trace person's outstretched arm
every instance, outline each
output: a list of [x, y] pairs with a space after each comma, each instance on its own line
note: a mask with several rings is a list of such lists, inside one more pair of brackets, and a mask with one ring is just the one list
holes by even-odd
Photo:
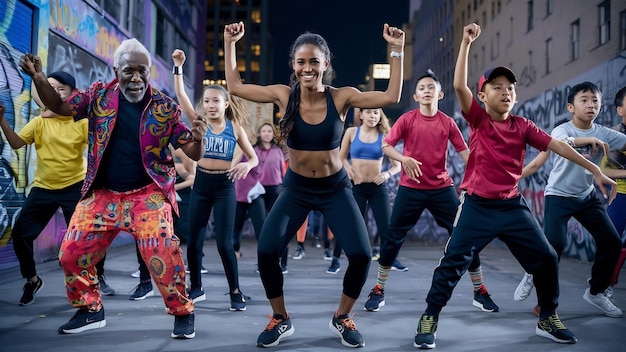
[[226, 25], [224, 31], [225, 70], [225, 74], [229, 93], [248, 100], [260, 103], [273, 103], [278, 105], [280, 111], [285, 111], [290, 89], [287, 85], [276, 85], [262, 86], [254, 84], [244, 84], [241, 79], [237, 64], [236, 49], [236, 43], [245, 35], [245, 30], [243, 22], [239, 22]]
[[47, 108], [62, 116], [71, 116], [72, 112], [53, 87], [51, 86], [42, 70], [41, 59], [37, 56], [30, 54], [26, 54], [21, 56], [19, 64], [20, 68], [28, 75], [32, 78], [32, 82], [36, 86], [40, 99]]
[[11, 127], [5, 117], [5, 113], [6, 109], [4, 105], [0, 104], [0, 127], [4, 133], [7, 140], [12, 149], [18, 149], [22, 147], [26, 144], [19, 136]]
[[172, 54], [172, 58], [175, 66], [180, 67], [179, 73], [174, 73], [174, 84], [176, 96], [183, 112], [187, 118], [190, 122], [196, 118], [195, 110], [192, 102], [185, 91], [183, 74], [182, 72], [182, 68], [186, 60], [185, 52], [179, 49], [175, 49]]
[[405, 32], [399, 28], [389, 26], [386, 22], [383, 26], [383, 37], [389, 45], [391, 50], [390, 57], [390, 77], [386, 91], [373, 91], [361, 92], [357, 89], [352, 87], [343, 87], [341, 94], [347, 94], [346, 102], [348, 107], [353, 106], [363, 109], [369, 108], [373, 109], [387, 106], [398, 103], [401, 97], [403, 81], [403, 65], [405, 36]]
[[[599, 166], [588, 160], [571, 147], [570, 145], [553, 137], [548, 146], [548, 149], [577, 164], [583, 167], [589, 171], [594, 175], [594, 179], [604, 198], [607, 199], [609, 204], [613, 201], [616, 196], [617, 192], [616, 182], [604, 174], [601, 170]], [[610, 188], [610, 194], [608, 189], [606, 188]]]
[[455, 68], [453, 86], [462, 111], [465, 113], [469, 112], [472, 105], [473, 95], [467, 83], [468, 81], [467, 77], [469, 52], [471, 44], [477, 39], [480, 34], [481, 30], [479, 25], [473, 23], [465, 26], [463, 29], [463, 38], [461, 42], [458, 56]]
[[538, 171], [545, 163], [548, 159], [551, 151], [541, 151], [535, 158], [524, 167], [521, 174], [521, 178], [523, 178], [532, 175]]

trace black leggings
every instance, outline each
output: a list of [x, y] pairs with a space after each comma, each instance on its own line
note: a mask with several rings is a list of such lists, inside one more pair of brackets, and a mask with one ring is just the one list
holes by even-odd
[[299, 175], [289, 169], [284, 177], [283, 189], [265, 221], [258, 243], [258, 258], [260, 275], [268, 300], [283, 296], [283, 277], [278, 259], [311, 210], [318, 210], [322, 213], [335, 237], [342, 246], [350, 262], [343, 280], [343, 293], [350, 298], [357, 299], [366, 280], [371, 260], [369, 240], [365, 223], [352, 193], [350, 182], [344, 169], [333, 175], [322, 178], [310, 178]]
[[[377, 227], [377, 234], [376, 236], [380, 238], [380, 243], [382, 244], [382, 238], [386, 235], [389, 223], [391, 209], [389, 197], [386, 184], [385, 183], [378, 185], [372, 182], [370, 183], [363, 183], [353, 186], [353, 194], [358, 205], [363, 218], [366, 219], [367, 213], [367, 209], [371, 208]], [[340, 244], [336, 242], [333, 254], [334, 257], [339, 258], [343, 249]]]
[[234, 186], [226, 174], [208, 174], [198, 169], [191, 194], [189, 205], [189, 220], [190, 228], [187, 255], [190, 276], [191, 288], [202, 287], [201, 274], [202, 252], [205, 234], [204, 229], [209, 219], [212, 209], [214, 214], [215, 232], [217, 247], [231, 292], [239, 288], [237, 259], [232, 245], [234, 221], [236, 202]]

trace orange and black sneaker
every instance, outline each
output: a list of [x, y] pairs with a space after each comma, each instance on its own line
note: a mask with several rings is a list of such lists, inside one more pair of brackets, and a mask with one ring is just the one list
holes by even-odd
[[329, 324], [329, 328], [339, 336], [341, 337], [341, 342], [344, 346], [356, 348], [366, 346], [361, 335], [357, 329], [355, 324], [352, 318], [347, 315], [340, 315], [332, 318]]
[[367, 311], [371, 311], [375, 312], [379, 311], [380, 307], [385, 306], [384, 292], [384, 288], [377, 284], [371, 291], [365, 304], [364, 309]]
[[263, 332], [259, 336], [257, 340], [257, 347], [270, 347], [277, 346], [283, 338], [290, 336], [294, 333], [295, 330], [289, 318], [290, 317], [285, 317], [279, 314], [275, 314], [272, 316], [268, 315], [270, 320]]

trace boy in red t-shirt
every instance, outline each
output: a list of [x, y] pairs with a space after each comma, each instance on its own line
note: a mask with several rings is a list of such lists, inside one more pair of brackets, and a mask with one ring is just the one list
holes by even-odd
[[[448, 141], [452, 144], [465, 163], [470, 152], [455, 121], [438, 109], [438, 102], [444, 96], [439, 78], [429, 69], [417, 81], [413, 98], [419, 104], [419, 108], [409, 111], [398, 118], [382, 145], [383, 151], [388, 157], [402, 163], [404, 171], [401, 175], [399, 187], [392, 211], [388, 230], [381, 239], [381, 246], [377, 282], [371, 291], [365, 306], [366, 311], [377, 311], [385, 304], [384, 289], [389, 273], [409, 230], [414, 227], [424, 210], [428, 209], [438, 224], [446, 229], [449, 235], [452, 233], [454, 219], [459, 201], [457, 193], [447, 169]], [[474, 296], [473, 305], [484, 311], [496, 312], [500, 309], [491, 299], [484, 285], [480, 260], [476, 252], [470, 266], [469, 272], [474, 288]], [[394, 148], [400, 140], [404, 140], [403, 153], [398, 152]], [[421, 172], [420, 177], [416, 176], [415, 172]]]
[[[464, 26], [463, 35], [455, 70], [454, 86], [463, 114], [470, 127], [470, 153], [464, 178], [461, 187], [463, 191], [455, 225], [443, 257], [434, 272], [432, 284], [426, 299], [427, 307], [419, 321], [413, 345], [418, 348], [427, 349], [435, 347], [435, 334], [440, 311], [445, 306], [461, 276], [467, 269], [474, 254], [479, 252], [496, 237], [504, 242], [525, 270], [533, 275], [541, 311], [535, 334], [560, 343], [576, 343], [576, 337], [561, 322], [556, 312], [558, 301], [558, 266], [556, 253], [549, 243], [518, 190], [518, 182], [521, 176], [527, 143], [542, 151], [548, 149], [582, 166], [591, 172], [603, 195], [611, 201], [615, 196], [615, 182], [604, 175], [598, 166], [585, 159], [566, 143], [552, 138], [528, 119], [511, 114], [516, 99], [515, 76], [511, 70], [505, 67], [496, 67], [483, 74], [478, 83], [478, 99], [485, 104], [484, 109], [474, 100], [473, 95], [467, 84], [467, 69], [470, 44], [480, 35], [480, 28], [476, 23]], [[607, 186], [611, 187], [610, 198], [607, 193]]]

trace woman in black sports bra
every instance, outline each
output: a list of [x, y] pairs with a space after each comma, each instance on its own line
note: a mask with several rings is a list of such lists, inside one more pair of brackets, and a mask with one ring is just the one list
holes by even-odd
[[280, 255], [311, 210], [321, 211], [336, 239], [342, 246], [349, 261], [349, 266], [344, 277], [343, 292], [339, 305], [329, 324], [330, 329], [341, 337], [341, 344], [350, 347], [363, 347], [364, 342], [350, 315], [367, 277], [370, 261], [370, 246], [366, 227], [352, 193], [349, 178], [340, 158], [339, 150], [346, 113], [350, 107], [377, 108], [397, 103], [401, 97], [402, 79], [402, 63], [405, 34], [401, 29], [384, 24], [383, 37], [391, 47], [391, 75], [387, 90], [362, 92], [352, 87], [336, 88], [328, 85], [332, 76], [331, 54], [325, 39], [315, 33], [305, 33], [297, 38], [291, 49], [292, 81], [289, 86], [279, 84], [266, 86], [243, 84], [237, 66], [235, 43], [245, 35], [243, 22], [225, 25], [224, 36], [227, 85], [231, 94], [260, 103], [275, 103], [284, 117], [280, 120], [281, 138], [286, 139], [289, 157], [289, 168], [284, 178], [282, 191], [263, 225], [258, 244], [258, 256], [260, 276], [273, 311], [270, 321], [257, 340], [257, 347], [270, 347], [278, 345], [281, 339], [293, 334], [294, 329], [284, 304], [283, 279], [279, 262]]

